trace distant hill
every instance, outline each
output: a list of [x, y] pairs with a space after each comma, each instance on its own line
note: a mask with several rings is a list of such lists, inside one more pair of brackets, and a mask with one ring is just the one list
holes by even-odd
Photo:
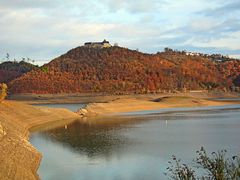
[[38, 67], [30, 63], [24, 61], [16, 62], [11, 61], [7, 61], [0, 64], [0, 83], [7, 83], [17, 78], [30, 71], [34, 69], [38, 69], [36, 68]]
[[190, 55], [180, 52], [165, 52], [154, 54], [148, 54], [119, 47], [114, 47], [99, 49], [82, 47], [78, 47], [69, 51], [40, 68], [35, 69], [10, 82], [9, 85], [11, 93], [48, 93], [52, 94], [57, 93], [105, 92], [112, 94], [141, 93], [190, 90], [201, 89], [238, 90], [240, 85], [240, 61], [236, 60], [220, 61], [214, 61], [209, 57], [194, 55]]

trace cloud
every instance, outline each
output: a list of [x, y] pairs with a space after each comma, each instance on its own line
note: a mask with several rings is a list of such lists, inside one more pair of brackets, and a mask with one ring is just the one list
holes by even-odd
[[10, 9], [19, 9], [36, 8], [51, 8], [58, 5], [60, 2], [61, 1], [55, 0], [50, 0], [52, 1], [45, 0], [41, 0], [37, 1], [33, 0], [1, 0], [0, 2], [0, 6], [1, 8]]
[[[27, 56], [34, 59], [41, 60], [51, 59], [64, 53], [74, 47], [82, 45], [86, 41], [100, 41], [107, 38], [112, 43], [117, 42], [122, 46], [140, 50], [146, 52], [156, 52], [161, 50], [166, 46], [179, 49], [194, 50], [200, 50], [211, 53], [240, 54], [238, 46], [240, 37], [239, 32], [240, 26], [239, 13], [234, 6], [239, 7], [237, 1], [226, 2], [222, 0], [214, 0], [208, 3], [207, 0], [181, 0], [181, 2], [176, 0], [141, 0], [137, 1], [129, 0], [91, 0], [87, 1], [71, 0], [43, 0], [39, 1], [31, 0], [2, 0], [0, 3], [0, 43], [0, 57], [4, 57], [7, 52], [13, 56], [18, 58]], [[225, 12], [222, 7], [227, 7], [231, 12]], [[221, 12], [227, 13], [226, 17], [217, 14]]]
[[212, 7], [204, 10], [205, 11], [203, 11], [197, 13], [204, 15], [205, 16], [212, 16], [216, 18], [218, 18], [228, 15], [233, 15], [240, 14], [240, 10], [239, 12], [240, 6], [240, 2], [239, 0], [225, 1], [218, 0], [217, 2], [222, 5], [216, 7]]
[[227, 36], [221, 38], [215, 39], [213, 39], [207, 42], [197, 42], [196, 45], [204, 47], [210, 47], [223, 48], [233, 50], [238, 50], [240, 54], [240, 47], [239, 49], [240, 39], [240, 31], [236, 31], [238, 32], [235, 32]]
[[123, 10], [128, 12], [131, 13], [148, 13], [159, 11], [161, 8], [166, 2], [165, 0], [137, 0], [139, 1], [131, 0], [106, 0], [100, 2], [105, 2], [104, 4], [106, 5], [109, 11], [119, 11]]
[[229, 57], [233, 58], [240, 59], [240, 53], [238, 54], [229, 54]]

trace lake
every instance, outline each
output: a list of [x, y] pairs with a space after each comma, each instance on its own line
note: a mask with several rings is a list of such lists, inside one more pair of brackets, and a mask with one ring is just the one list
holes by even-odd
[[52, 108], [65, 108], [71, 111], [75, 112], [79, 109], [86, 106], [86, 104], [81, 104], [78, 103], [74, 104], [32, 104], [35, 106], [40, 106]]
[[[103, 119], [104, 123], [99, 123], [95, 122], [87, 124], [87, 123], [74, 122], [63, 127], [34, 133], [31, 135], [30, 142], [43, 154], [43, 158], [38, 173], [43, 180], [61, 179], [76, 180], [100, 179], [107, 180], [114, 179], [118, 180], [125, 179], [146, 179], [150, 180], [161, 179], [167, 179], [164, 173], [173, 154], [182, 159], [188, 164], [195, 157], [196, 153], [203, 145], [209, 153], [223, 149], [227, 150], [229, 155], [239, 154], [240, 150], [240, 105], [229, 105], [231, 106], [191, 108], [175, 108], [156, 111], [148, 111], [123, 114], [124, 118], [111, 118]], [[114, 123], [117, 121], [121, 121], [121, 123]]]

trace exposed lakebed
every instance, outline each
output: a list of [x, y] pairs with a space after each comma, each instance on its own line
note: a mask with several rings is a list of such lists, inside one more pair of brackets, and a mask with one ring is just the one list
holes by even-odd
[[[167, 163], [173, 154], [187, 162], [191, 161], [195, 156], [195, 151], [200, 149], [203, 145], [208, 152], [216, 151], [222, 149], [226, 149], [231, 156], [240, 153], [240, 105], [231, 105], [230, 106], [191, 108], [166, 109], [157, 111], [152, 111], [124, 114], [125, 121], [120, 123], [81, 123], [77, 121], [59, 128], [34, 133], [31, 137], [30, 142], [44, 155], [38, 172], [41, 178], [45, 180], [52, 179], [164, 179], [168, 178], [162, 173], [166, 172]], [[67, 108], [70, 104], [61, 106]], [[115, 122], [115, 119], [110, 119], [111, 122]]]

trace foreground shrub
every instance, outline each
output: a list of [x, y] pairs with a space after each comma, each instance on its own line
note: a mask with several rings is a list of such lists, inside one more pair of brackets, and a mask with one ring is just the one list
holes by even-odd
[[168, 172], [168, 173], [165, 174], [168, 175], [171, 179], [180, 180], [188, 180], [203, 179], [224, 180], [239, 180], [240, 178], [240, 157], [238, 156], [234, 156], [231, 158], [226, 158], [226, 150], [211, 153], [211, 155], [207, 154], [204, 148], [201, 148], [201, 150], [196, 152], [197, 154], [197, 158], [193, 161], [195, 166], [191, 167], [189, 165], [183, 164], [182, 164], [180, 159], [177, 159], [174, 155], [173, 157], [169, 167], [167, 168]]
[[5, 83], [1, 83], [3, 84], [0, 84], [0, 102], [4, 100], [7, 95], [7, 85]]

